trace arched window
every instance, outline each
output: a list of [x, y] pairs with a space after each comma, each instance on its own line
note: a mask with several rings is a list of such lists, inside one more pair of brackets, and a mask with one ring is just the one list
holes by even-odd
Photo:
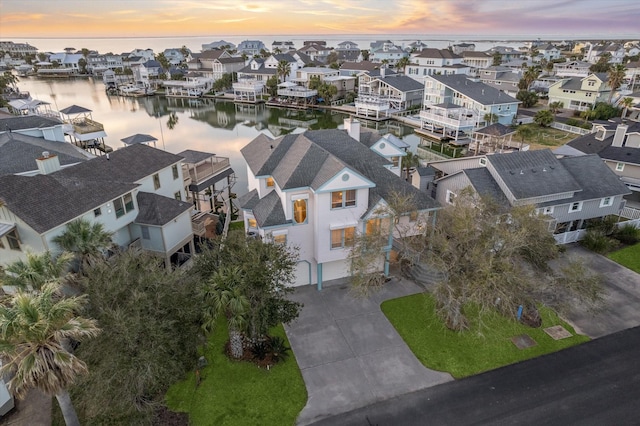
[[307, 199], [299, 199], [293, 201], [293, 216], [294, 222], [298, 224], [302, 224], [306, 223], [307, 217]]

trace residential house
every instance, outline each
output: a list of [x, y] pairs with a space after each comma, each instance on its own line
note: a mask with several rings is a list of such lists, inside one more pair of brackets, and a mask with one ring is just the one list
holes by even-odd
[[370, 44], [370, 48], [369, 61], [376, 63], [383, 63], [391, 65], [397, 64], [400, 59], [404, 57], [408, 57], [410, 54], [400, 47], [396, 46], [393, 42], [388, 40], [384, 41], [375, 41]]
[[636, 87], [640, 88], [640, 61], [636, 61], [632, 62], [628, 62], [625, 66], [626, 69], [625, 74], [625, 78], [629, 83], [629, 89], [633, 91]]
[[338, 44], [338, 46], [333, 50], [337, 53], [338, 61], [342, 63], [345, 62], [361, 62], [362, 58], [360, 49], [356, 43], [349, 41], [345, 41]]
[[289, 75], [285, 78], [286, 82], [296, 75], [296, 71], [304, 66], [289, 53], [283, 54], [274, 54], [270, 56], [264, 60], [264, 67], [270, 69], [277, 69], [281, 61], [285, 61], [289, 67]]
[[340, 75], [347, 76], [355, 76], [359, 74], [364, 71], [372, 71], [378, 69], [381, 65], [368, 61], [360, 61], [358, 62], [345, 62], [341, 64], [340, 69]]
[[143, 58], [145, 60], [142, 62], [149, 60], [155, 59], [155, 57], [154, 53], [152, 49], [134, 49], [133, 51], [129, 52], [127, 56], [128, 58], [139, 57]]
[[558, 243], [574, 242], [579, 239], [590, 222], [611, 215], [618, 215], [624, 205], [623, 197], [630, 192], [620, 180], [602, 161], [597, 155], [588, 155], [558, 159], [551, 151], [547, 150], [524, 151], [467, 158], [428, 163], [439, 171], [439, 177], [436, 181], [436, 200], [441, 203], [455, 205], [455, 198], [466, 188], [472, 188], [474, 192], [482, 196], [490, 196], [498, 203], [506, 207], [529, 205], [535, 206], [538, 213], [549, 217], [549, 230], [553, 232]]
[[520, 59], [523, 55], [522, 52], [517, 49], [511, 47], [501, 46], [495, 46], [485, 52], [492, 56], [497, 53], [500, 54], [502, 63]]
[[0, 176], [0, 199], [4, 203], [0, 210], [0, 262], [4, 265], [24, 258], [27, 251], [38, 253], [48, 250], [55, 252], [60, 250], [52, 240], [65, 231], [67, 224], [73, 220], [82, 219], [103, 224], [106, 231], [111, 232], [114, 244], [121, 247], [138, 246], [155, 254], [164, 260], [167, 265], [180, 264], [194, 252], [194, 246], [191, 219], [192, 203], [185, 201], [186, 197], [181, 157], [139, 143], [62, 169], [57, 155], [45, 151], [33, 160], [41, 173], [34, 176], [8, 175]]
[[630, 56], [628, 57], [640, 55], [640, 44], [633, 44], [628, 47], [625, 47], [626, 52], [626, 56]]
[[262, 41], [258, 40], [245, 40], [240, 43], [237, 48], [237, 53], [241, 55], [241, 54], [245, 54], [250, 57], [260, 55], [262, 50], [266, 50], [266, 47]]
[[419, 40], [408, 44], [405, 48], [405, 50], [409, 52], [410, 54], [413, 53], [422, 51], [422, 50], [427, 48], [428, 46], [427, 44]]
[[198, 54], [193, 54], [194, 58], [187, 63], [189, 71], [195, 71], [201, 73], [202, 76], [209, 78], [215, 81], [221, 78], [224, 74], [228, 74], [242, 70], [245, 66], [245, 61], [240, 57], [234, 57], [227, 50], [211, 49]]
[[[12, 135], [19, 134], [43, 139], [49, 141], [66, 142], [65, 135], [70, 129], [70, 125], [63, 123], [60, 119], [59, 115], [54, 116], [30, 115], [23, 115], [19, 116], [14, 116], [4, 117], [0, 119], [0, 135]], [[8, 157], [2, 156], [3, 163], [10, 162], [3, 159]]]
[[83, 55], [79, 53], [74, 53], [72, 54], [64, 52], [62, 53], [55, 53], [49, 56], [49, 62], [54, 63], [58, 63], [60, 68], [68, 68], [72, 69], [75, 74], [81, 69], [79, 63], [80, 59], [85, 59]]
[[451, 49], [454, 54], [464, 57], [464, 53], [467, 52], [471, 52], [475, 51], [475, 47], [476, 47], [474, 43], [459, 43], [451, 46]]
[[124, 67], [122, 54], [111, 54], [90, 54], [87, 58], [87, 69], [92, 73], [98, 75], [103, 74], [105, 71], [110, 70], [123, 69]]
[[[348, 92], [355, 91], [355, 84], [356, 78], [352, 76], [347, 76], [341, 75], [340, 71], [332, 68], [318, 67], [304, 67], [296, 70], [294, 76], [289, 80], [292, 82], [309, 90], [309, 84], [313, 78], [318, 78], [323, 83], [330, 84], [336, 87], [337, 91], [336, 97], [344, 96]], [[300, 96], [308, 97], [309, 95], [303, 92]]]
[[322, 64], [326, 63], [328, 56], [332, 53], [333, 49], [332, 47], [327, 47], [326, 42], [318, 43], [305, 42], [304, 46], [297, 51], [307, 56], [313, 63], [318, 64]]
[[517, 114], [519, 101], [511, 96], [486, 84], [472, 80], [464, 75], [428, 75], [425, 83], [423, 109], [420, 113], [421, 128], [434, 137], [464, 144], [469, 142], [473, 130], [485, 126], [487, 117], [497, 117], [499, 123], [505, 125], [511, 125]]
[[596, 102], [608, 102], [610, 95], [611, 89], [607, 83], [608, 77], [606, 73], [595, 73], [582, 78], [576, 77], [564, 78], [554, 84], [550, 85], [548, 90], [549, 98], [549, 103], [554, 102], [562, 102], [565, 109], [584, 111], [593, 107]]
[[538, 47], [538, 55], [533, 59], [539, 62], [543, 60], [548, 62], [559, 59], [563, 56], [562, 55], [560, 49], [549, 43]]
[[167, 59], [171, 65], [176, 66], [188, 61], [191, 53], [187, 48], [185, 53], [182, 48], [168, 48], [163, 51], [164, 55]]
[[8, 53], [13, 57], [23, 57], [27, 55], [35, 55], [39, 52], [37, 48], [26, 43], [15, 43], [11, 41], [0, 41], [0, 51]]
[[236, 50], [236, 45], [232, 43], [222, 40], [218, 41], [217, 41], [205, 44], [202, 44], [202, 47], [201, 51], [203, 52], [209, 50]]
[[479, 78], [481, 82], [501, 91], [511, 96], [515, 97], [518, 91], [519, 91], [518, 84], [521, 78], [521, 74], [519, 71], [515, 71], [509, 68], [500, 66], [490, 66], [479, 71]]
[[377, 70], [363, 72], [359, 74], [359, 81], [358, 96], [355, 100], [356, 115], [365, 117], [375, 116], [376, 119], [387, 116], [393, 112], [403, 111], [421, 105], [424, 92], [424, 85], [415, 80], [405, 75], [400, 75], [383, 67]]
[[254, 58], [249, 61], [248, 65], [237, 72], [238, 80], [233, 83], [234, 99], [238, 102], [256, 102], [260, 96], [265, 92], [266, 83], [268, 79], [277, 75], [276, 68], [266, 68], [263, 58]]
[[467, 51], [461, 52], [462, 59], [462, 63], [469, 67], [468, 75], [472, 76], [476, 76], [479, 74], [479, 70], [486, 68], [492, 65], [493, 61], [493, 57], [485, 52]]
[[146, 69], [149, 78], [157, 79], [160, 75], [161, 74], [165, 72], [165, 71], [162, 67], [162, 66], [159, 61], [154, 60], [150, 60], [141, 65]]
[[464, 64], [462, 56], [457, 55], [447, 49], [441, 49], [427, 48], [411, 56], [411, 63], [405, 69], [405, 74], [419, 82], [424, 83], [426, 76], [439, 74], [443, 75], [464, 74], [468, 74], [472, 68]]
[[631, 192], [625, 196], [626, 204], [621, 215], [630, 219], [640, 219], [640, 122], [622, 122], [619, 118], [605, 122], [594, 122], [592, 132], [574, 139], [561, 147], [554, 150], [554, 154], [558, 156], [580, 156], [596, 154], [603, 160], [605, 165], [618, 176]]
[[554, 63], [554, 72], [556, 76], [561, 77], [587, 77], [591, 72], [589, 69], [592, 64], [588, 62], [582, 61], [569, 61], [563, 62]]
[[609, 64], [622, 64], [626, 53], [623, 45], [618, 43], [612, 42], [613, 43], [601, 44], [589, 44], [588, 49], [586, 53], [585, 60], [593, 64], [598, 62], [604, 54], [610, 54]]
[[[241, 150], [246, 161], [250, 192], [237, 201], [243, 212], [246, 232], [269, 241], [295, 247], [299, 257], [293, 285], [316, 284], [320, 291], [324, 282], [350, 276], [350, 253], [358, 234], [372, 234], [378, 231], [383, 235], [384, 248], [379, 262], [371, 265], [372, 271], [383, 271], [388, 275], [393, 238], [400, 238], [399, 227], [407, 228], [405, 235], [415, 235], [425, 232], [421, 224], [434, 219], [438, 204], [431, 198], [419, 191], [390, 170], [394, 165], [377, 152], [393, 149], [399, 160], [397, 168], [401, 168], [402, 151], [391, 144], [380, 141], [380, 137], [370, 132], [361, 131], [358, 120], [348, 120], [345, 124], [347, 130], [320, 130], [288, 135], [273, 139], [261, 134]], [[413, 212], [392, 212], [388, 206], [394, 194], [403, 194], [413, 198], [417, 209]], [[377, 141], [370, 148], [360, 141], [373, 139]]]
[[271, 51], [275, 54], [281, 53], [281, 54], [294, 52], [296, 49], [294, 43], [291, 41], [273, 41], [271, 48]]

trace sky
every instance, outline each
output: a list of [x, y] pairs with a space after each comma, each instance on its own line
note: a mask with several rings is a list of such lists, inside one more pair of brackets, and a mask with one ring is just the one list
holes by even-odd
[[101, 0], [0, 0], [0, 39], [16, 41], [21, 38], [155, 37], [226, 35], [317, 34], [334, 34], [519, 35], [535, 36], [554, 35], [581, 37], [589, 36], [598, 37], [621, 35], [640, 38], [640, 1], [636, 0]]

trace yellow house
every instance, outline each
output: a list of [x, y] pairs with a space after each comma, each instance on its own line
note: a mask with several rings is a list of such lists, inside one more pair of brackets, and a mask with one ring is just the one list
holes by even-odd
[[549, 103], [556, 102], [562, 102], [565, 109], [584, 111], [589, 109], [597, 102], [608, 102], [611, 90], [607, 82], [608, 78], [606, 73], [595, 73], [582, 78], [578, 77], [570, 78], [565, 78], [549, 86]]

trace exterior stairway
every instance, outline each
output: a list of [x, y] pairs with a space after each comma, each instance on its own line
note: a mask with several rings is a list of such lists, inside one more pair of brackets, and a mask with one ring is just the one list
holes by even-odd
[[407, 267], [404, 271], [407, 276], [427, 291], [432, 291], [436, 284], [446, 278], [446, 274], [444, 272], [436, 270], [431, 266], [423, 263], [418, 263]]

